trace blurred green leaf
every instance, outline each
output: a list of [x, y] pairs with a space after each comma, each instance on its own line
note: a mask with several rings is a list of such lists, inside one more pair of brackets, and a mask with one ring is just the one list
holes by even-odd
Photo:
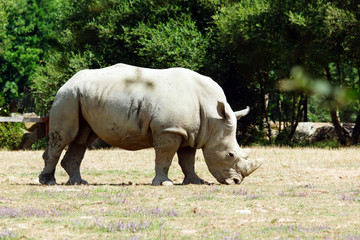
[[329, 103], [334, 107], [342, 107], [359, 97], [358, 92], [354, 88], [346, 87], [333, 86], [330, 82], [324, 79], [314, 79], [310, 77], [302, 67], [296, 66], [291, 69], [291, 75], [289, 79], [281, 80], [278, 86], [279, 90], [284, 91], [291, 91], [303, 93], [309, 96], [316, 96], [323, 99]]

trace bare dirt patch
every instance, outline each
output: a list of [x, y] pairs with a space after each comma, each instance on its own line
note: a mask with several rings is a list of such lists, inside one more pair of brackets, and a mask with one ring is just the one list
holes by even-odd
[[[0, 151], [0, 239], [168, 239], [286, 239], [293, 238], [306, 239], [360, 239], [360, 150], [355, 148], [335, 150], [314, 149], [266, 148], [254, 148], [251, 156], [265, 159], [264, 164], [240, 185], [232, 186], [219, 185], [208, 171], [200, 151], [197, 157], [196, 169], [200, 177], [214, 184], [197, 186], [196, 185], [182, 186], [183, 176], [175, 158], [168, 176], [178, 185], [172, 186], [152, 187], [150, 183], [154, 175], [154, 154], [152, 150], [129, 152], [121, 150], [107, 150], [87, 151], [82, 166], [82, 177], [91, 184], [87, 186], [41, 186], [37, 179], [43, 165], [40, 151], [20, 151], [16, 152]], [[65, 172], [58, 166], [56, 176], [58, 183], [64, 183], [68, 180]]]

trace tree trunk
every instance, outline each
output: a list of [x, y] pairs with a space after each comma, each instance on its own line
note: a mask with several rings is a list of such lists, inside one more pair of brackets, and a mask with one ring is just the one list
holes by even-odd
[[278, 120], [279, 124], [279, 128], [278, 129], [280, 135], [282, 128], [282, 110], [281, 99], [280, 94], [282, 93], [279, 93], [278, 98], [278, 115], [279, 119]]
[[358, 142], [359, 137], [360, 133], [360, 113], [358, 113], [356, 121], [355, 126], [352, 133], [352, 145], [356, 145]]
[[296, 101], [296, 94], [294, 91], [293, 96], [292, 112], [291, 119], [290, 128], [292, 129], [295, 122], [295, 117]]
[[[355, 121], [355, 126], [352, 133], [352, 145], [356, 145], [358, 142], [358, 141], [360, 134], [360, 111], [357, 116], [356, 123]], [[357, 66], [358, 70], [359, 84], [359, 88], [360, 86], [360, 61], [358, 61]]]
[[304, 122], [308, 122], [308, 96], [305, 96], [303, 105], [303, 109], [304, 113], [303, 120]]
[[343, 129], [340, 124], [337, 113], [337, 112], [334, 107], [333, 109], [330, 110], [330, 113], [333, 125], [335, 129], [335, 133], [337, 134], [338, 138], [339, 141], [341, 145], [346, 146], [346, 139], [344, 134]]
[[[301, 119], [304, 108], [300, 108], [302, 107], [304, 103], [303, 102], [303, 95], [301, 95], [298, 104], [297, 109], [297, 113], [293, 123], [292, 122], [291, 130], [288, 137], [289, 141], [292, 139], [296, 131], [297, 126]], [[295, 109], [296, 103], [295, 104], [296, 99], [295, 96], [294, 99], [294, 107]], [[295, 110], [294, 108], [293, 111], [294, 117], [295, 115]]]
[[[346, 146], [346, 140], [343, 129], [340, 124], [336, 109], [336, 106], [332, 105], [332, 103], [330, 103], [330, 112], [332, 123], [335, 129], [335, 132], [341, 145]], [[325, 69], [327, 77], [327, 78], [331, 84], [332, 82], [332, 80], [329, 68], [326, 65]]]
[[260, 88], [262, 101], [263, 109], [264, 118], [267, 131], [268, 131], [267, 133], [270, 143], [272, 143], [271, 128], [269, 121], [268, 112], [268, 104], [269, 94], [265, 94], [265, 91], [263, 86], [261, 83]]

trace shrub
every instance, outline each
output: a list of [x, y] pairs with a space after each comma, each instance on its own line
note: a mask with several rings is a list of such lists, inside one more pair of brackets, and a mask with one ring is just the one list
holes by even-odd
[[155, 68], [174, 67], [182, 67], [189, 68], [193, 70], [198, 70], [202, 67], [206, 57], [207, 49], [209, 45], [209, 39], [198, 30], [195, 22], [189, 18], [184, 17], [183, 19], [171, 19], [167, 22], [162, 22], [153, 27], [146, 23], [139, 24], [138, 28], [133, 30], [133, 34], [139, 38], [137, 43], [139, 44], [138, 53], [141, 58], [144, 62], [144, 65]]
[[45, 150], [47, 148], [48, 144], [49, 137], [48, 136], [43, 138], [42, 138], [38, 140], [38, 141], [33, 144], [32, 143], [31, 149], [34, 150]]
[[[44, 66], [40, 67], [34, 75], [31, 86], [32, 92], [35, 96], [35, 104], [38, 111], [46, 113], [49, 112], [50, 109], [55, 96], [59, 88], [78, 71], [83, 69], [90, 68], [91, 59], [93, 56], [91, 52], [86, 52], [81, 54], [70, 53], [69, 56], [65, 54], [53, 54], [49, 59], [48, 63]], [[66, 72], [65, 69], [61, 68], [60, 64], [66, 64]]]
[[24, 123], [0, 123], [0, 148], [11, 150], [17, 150], [19, 147], [22, 141], [23, 133]]

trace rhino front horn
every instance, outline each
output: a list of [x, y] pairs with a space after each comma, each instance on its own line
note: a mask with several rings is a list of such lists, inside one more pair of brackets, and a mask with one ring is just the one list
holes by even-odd
[[248, 160], [242, 159], [239, 163], [239, 168], [241, 172], [244, 177], [248, 176], [257, 169], [261, 166], [264, 160], [265, 159], [246, 159]]

